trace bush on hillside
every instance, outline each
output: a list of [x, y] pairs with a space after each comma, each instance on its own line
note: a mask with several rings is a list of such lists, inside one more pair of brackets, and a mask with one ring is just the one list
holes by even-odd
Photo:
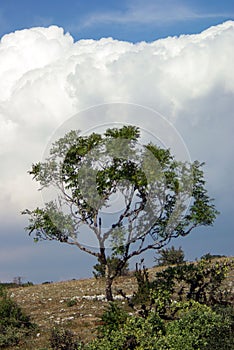
[[[107, 329], [96, 339], [89, 344], [85, 349], [92, 350], [123, 350], [127, 349], [146, 350], [150, 350], [154, 349], [161, 350], [218, 350], [222, 349], [227, 350], [232, 350], [234, 345], [233, 341], [232, 332], [233, 323], [229, 315], [222, 315], [213, 311], [210, 307], [206, 306], [194, 301], [180, 303], [177, 313], [177, 319], [165, 323], [158, 314], [152, 310], [146, 318], [135, 315], [126, 317], [125, 321], [118, 324], [117, 327], [110, 327], [107, 324]], [[114, 309], [114, 314], [117, 312]]]
[[72, 332], [67, 329], [55, 327], [51, 330], [50, 343], [51, 348], [57, 350], [81, 350], [85, 347], [83, 347], [83, 343], [79, 340], [77, 340]]
[[139, 316], [128, 316], [123, 324], [113, 328], [112, 329], [108, 326], [99, 337], [88, 345], [87, 350], [116, 350], [139, 349], [145, 350], [150, 349], [154, 349], [154, 345], [158, 338], [164, 334], [165, 330], [164, 323], [156, 313], [152, 312], [146, 319]]
[[30, 322], [30, 317], [25, 314], [18, 305], [17, 303], [8, 297], [6, 291], [1, 290], [0, 297], [0, 348], [3, 348], [9, 346], [18, 344], [20, 340], [22, 340], [31, 333], [35, 329], [35, 325]]
[[155, 262], [156, 262], [158, 266], [165, 266], [170, 265], [181, 264], [185, 262], [184, 257], [184, 253], [181, 247], [180, 246], [177, 250], [174, 246], [171, 247], [159, 250], [159, 257], [155, 258]]
[[182, 350], [180, 349], [193, 350], [195, 349], [200, 350], [232, 350], [234, 346], [232, 328], [233, 324], [231, 318], [227, 316], [224, 316], [215, 312], [209, 307], [196, 302], [191, 302], [189, 303], [184, 303], [184, 311], [182, 307], [180, 318], [167, 324], [166, 335], [158, 340], [157, 345], [157, 350]]
[[226, 260], [212, 262], [202, 259], [199, 262], [168, 267], [162, 271], [157, 272], [154, 280], [150, 282], [147, 269], [144, 267], [136, 270], [136, 276], [138, 288], [131, 301], [133, 305], [138, 306], [142, 303], [148, 307], [148, 311], [153, 308], [156, 311], [166, 319], [174, 316], [169, 312], [171, 311], [170, 304], [174, 301], [186, 301], [193, 300], [209, 306], [222, 305], [227, 306], [231, 304], [232, 297], [230, 288], [224, 287], [223, 283], [229, 271], [233, 265], [233, 261], [225, 259]]

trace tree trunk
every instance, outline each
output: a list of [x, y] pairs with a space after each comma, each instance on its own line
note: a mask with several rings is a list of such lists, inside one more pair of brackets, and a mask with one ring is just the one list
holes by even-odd
[[105, 287], [106, 297], [107, 301], [113, 301], [112, 286], [113, 279], [110, 276], [110, 270], [108, 265], [106, 265], [105, 276], [105, 280], [106, 284]]

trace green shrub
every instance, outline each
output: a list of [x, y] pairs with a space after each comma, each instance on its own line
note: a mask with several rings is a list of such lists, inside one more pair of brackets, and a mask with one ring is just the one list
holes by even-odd
[[185, 262], [184, 257], [184, 253], [181, 247], [180, 246], [177, 250], [174, 246], [171, 247], [159, 250], [159, 257], [155, 258], [155, 262], [156, 262], [158, 266], [164, 266], [169, 265], [180, 264]]
[[23, 335], [23, 334], [20, 330], [16, 330], [14, 327], [10, 326], [5, 326], [0, 325], [0, 348], [16, 345], [22, 337]]
[[123, 324], [118, 328], [114, 328], [110, 331], [106, 333], [101, 337], [95, 340], [88, 345], [87, 349], [92, 350], [124, 350], [130, 349], [149, 350], [154, 349], [154, 346], [158, 338], [159, 337], [165, 334], [165, 328], [163, 322], [157, 314], [152, 312], [146, 319], [138, 316], [128, 316], [124, 324]]
[[147, 270], [143, 265], [143, 269], [136, 269], [135, 275], [137, 280], [138, 288], [131, 301], [134, 305], [146, 304], [148, 308], [148, 311], [153, 308], [157, 312], [164, 318], [171, 317], [170, 310], [170, 305], [173, 300], [180, 301], [186, 301], [193, 300], [209, 306], [222, 305], [230, 305], [232, 302], [232, 296], [231, 291], [224, 287], [223, 283], [233, 265], [233, 261], [227, 259], [220, 261], [215, 261], [213, 262], [203, 259], [196, 263], [184, 264], [168, 267], [162, 271], [157, 272], [154, 280], [150, 282]]
[[127, 349], [146, 350], [212, 350], [233, 350], [234, 346], [232, 335], [232, 323], [230, 319], [214, 312], [210, 307], [192, 301], [181, 304], [179, 319], [165, 323], [156, 313], [151, 312], [147, 318], [135, 316], [128, 317], [123, 325], [118, 329], [114, 329], [107, 334], [95, 340], [88, 345], [86, 349], [93, 350], [123, 350]]
[[157, 349], [162, 350], [182, 350], [180, 349], [189, 350], [233, 350], [234, 343], [232, 337], [232, 320], [228, 317], [224, 317], [221, 315], [216, 313], [209, 307], [205, 305], [202, 305], [196, 302], [184, 303], [184, 309], [181, 310], [180, 319], [168, 323], [165, 336], [160, 338], [157, 343]]
[[203, 257], [202, 255], [200, 259], [209, 260], [221, 258], [225, 258], [227, 256], [223, 255], [221, 255], [215, 254], [207, 253], [203, 255]]
[[136, 277], [137, 285], [137, 290], [134, 294], [132, 300], [131, 300], [133, 304], [140, 304], [149, 302], [150, 300], [151, 283], [149, 279], [149, 274], [147, 269], [143, 264], [142, 266], [143, 261], [142, 259], [142, 263], [140, 265], [136, 264], [135, 279]]
[[126, 312], [121, 308], [114, 302], [110, 302], [108, 305], [107, 309], [106, 309], [101, 317], [101, 320], [102, 326], [99, 327], [99, 333], [104, 334], [109, 333], [113, 330], [118, 330], [126, 321], [128, 317], [128, 313]]
[[166, 321], [162, 319], [158, 313], [153, 311], [149, 312], [148, 317], [142, 317], [135, 315], [131, 316], [126, 314], [121, 308], [112, 303], [104, 314], [102, 318], [105, 322], [97, 339], [88, 344], [85, 349], [92, 350], [123, 350], [127, 349], [146, 350], [221, 350], [234, 350], [234, 343], [232, 338], [233, 330], [233, 309], [221, 307], [215, 312], [212, 308], [191, 300], [186, 302], [179, 302], [175, 304], [175, 319]]
[[69, 299], [71, 300], [67, 300], [66, 304], [69, 308], [70, 307], [77, 305], [77, 300], [75, 299]]
[[35, 330], [35, 325], [30, 322], [29, 316], [25, 315], [17, 303], [8, 297], [6, 291], [1, 290], [0, 297], [0, 348], [1, 348], [17, 344], [21, 340], [31, 333], [34, 328]]
[[70, 331], [66, 329], [56, 327], [52, 329], [50, 339], [50, 345], [52, 349], [59, 350], [80, 350], [84, 349], [83, 344], [80, 340], [75, 339], [74, 334]]
[[0, 303], [0, 325], [5, 326], [11, 326], [16, 328], [20, 328], [24, 327], [29, 328], [31, 324], [29, 316], [25, 315], [21, 309], [17, 304], [17, 303], [12, 300], [9, 298], [3, 298]]

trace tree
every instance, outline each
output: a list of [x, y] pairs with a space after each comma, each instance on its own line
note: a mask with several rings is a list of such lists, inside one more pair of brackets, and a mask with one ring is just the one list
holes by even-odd
[[[76, 246], [81, 250], [94, 256], [105, 266], [106, 290], [106, 296], [107, 300], [113, 300], [112, 289], [112, 283], [128, 260], [151, 249], [159, 250], [167, 244], [174, 238], [187, 235], [195, 228], [201, 225], [211, 225], [215, 219], [217, 212], [207, 193], [203, 172], [201, 168], [203, 164], [197, 161], [191, 163], [176, 161], [168, 149], [163, 149], [151, 143], [139, 146], [140, 134], [139, 128], [132, 126], [124, 126], [120, 128], [107, 129], [104, 134], [93, 133], [88, 136], [83, 136], [77, 131], [71, 131], [52, 145], [49, 156], [45, 161], [34, 164], [29, 172], [43, 189], [53, 185], [59, 193], [58, 198], [46, 204], [44, 208], [37, 208], [33, 210], [24, 209], [23, 214], [29, 214], [29, 224], [26, 228], [30, 236], [33, 232], [35, 241], [42, 240], [54, 240], [71, 245]], [[95, 247], [90, 247], [90, 244], [82, 243], [81, 235], [85, 226], [96, 239]], [[111, 271], [108, 257], [120, 259], [115, 271]], [[115, 207], [111, 206], [112, 200], [116, 194], [120, 198]]]
[[159, 254], [160, 254], [159, 258], [156, 258], [155, 260], [159, 266], [171, 265], [176, 264], [180, 264], [184, 262], [184, 253], [181, 247], [180, 246], [177, 250], [173, 245], [172, 247], [159, 250]]
[[13, 284], [22, 285], [22, 281], [23, 277], [21, 276], [16, 276], [18, 277], [14, 277], [13, 280]]
[[[97, 261], [99, 262], [93, 266], [94, 269], [93, 274], [95, 278], [104, 277], [105, 277], [105, 266], [101, 261]], [[117, 257], [108, 257], [107, 260], [110, 267], [110, 272], [113, 273], [116, 269], [119, 263], [119, 258]], [[126, 262], [125, 266], [123, 266], [121, 270], [120, 269], [118, 275], [121, 276], [125, 276], [127, 275], [129, 271], [128, 262]]]

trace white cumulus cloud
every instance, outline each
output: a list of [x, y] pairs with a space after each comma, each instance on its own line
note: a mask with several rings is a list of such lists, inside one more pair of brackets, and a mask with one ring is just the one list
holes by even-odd
[[[230, 192], [233, 188], [232, 181], [233, 170], [234, 92], [234, 22], [230, 21], [210, 28], [200, 34], [166, 38], [149, 43], [143, 42], [135, 44], [106, 38], [99, 40], [81, 40], [75, 43], [70, 34], [55, 26], [47, 28], [32, 28], [5, 35], [0, 41], [0, 159], [1, 163], [0, 184], [0, 205], [2, 222], [18, 220], [20, 211], [26, 207], [31, 207], [40, 200], [35, 187], [27, 173], [33, 162], [39, 161], [50, 137], [58, 126], [71, 116], [85, 108], [98, 104], [114, 102], [122, 102], [139, 104], [156, 110], [161, 113], [178, 128], [184, 138], [193, 158], [206, 160], [209, 181], [214, 194], [219, 197], [225, 212], [225, 206], [230, 200]], [[221, 199], [222, 193], [226, 194], [227, 200]]]

